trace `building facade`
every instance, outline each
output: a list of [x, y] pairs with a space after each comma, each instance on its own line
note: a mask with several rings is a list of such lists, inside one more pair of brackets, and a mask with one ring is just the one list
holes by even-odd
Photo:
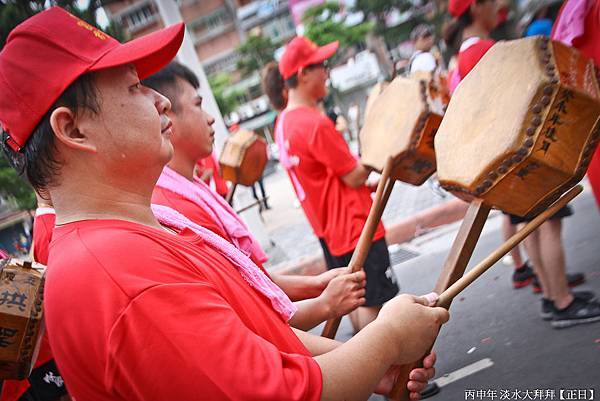
[[[225, 94], [235, 93], [238, 106], [234, 112], [223, 116], [227, 125], [235, 123], [264, 134], [268, 141], [272, 140], [267, 127], [274, 117], [264, 118], [270, 110], [268, 100], [261, 90], [259, 73], [255, 72], [243, 77], [236, 68], [240, 56], [236, 50], [249, 35], [260, 34], [271, 39], [277, 46], [282, 46], [295, 35], [295, 27], [288, 8], [288, 0], [171, 0], [176, 2], [188, 30], [191, 35], [199, 59], [209, 79], [216, 74], [225, 73], [233, 81]], [[154, 0], [119, 0], [106, 3], [104, 7], [109, 19], [122, 26], [128, 38], [135, 38], [165, 27]]]

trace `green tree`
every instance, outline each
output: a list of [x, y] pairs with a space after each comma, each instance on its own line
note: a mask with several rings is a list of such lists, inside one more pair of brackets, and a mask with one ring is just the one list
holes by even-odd
[[[29, 17], [51, 6], [60, 6], [100, 29], [96, 19], [96, 10], [104, 4], [115, 0], [90, 0], [86, 8], [78, 8], [76, 0], [0, 0], [0, 48], [4, 47], [7, 37], [12, 29]], [[33, 209], [36, 204], [35, 195], [31, 187], [19, 177], [15, 170], [11, 168], [2, 154], [0, 158], [0, 195], [6, 197], [15, 199], [20, 209]], [[103, 30], [120, 41], [124, 38], [123, 30], [117, 25], [112, 23]]]
[[405, 11], [411, 8], [413, 5], [410, 0], [357, 0], [355, 6], [356, 10], [362, 11], [367, 19], [374, 18], [377, 22], [377, 26], [379, 30], [385, 29], [385, 18], [388, 13], [395, 9], [401, 11]]
[[254, 72], [260, 71], [262, 67], [274, 59], [274, 53], [276, 49], [276, 45], [272, 42], [270, 38], [259, 35], [251, 35], [236, 49], [240, 57], [237, 63], [237, 69], [245, 76], [250, 75]]
[[322, 4], [308, 9], [303, 15], [302, 20], [305, 27], [305, 35], [314, 42], [319, 45], [323, 45], [338, 40], [342, 49], [358, 45], [364, 42], [366, 36], [373, 28], [373, 24], [366, 22], [352, 26], [347, 25], [345, 17], [338, 18], [337, 16], [340, 10], [340, 4], [332, 2], [327, 2]]
[[231, 80], [230, 76], [224, 73], [220, 73], [209, 77], [209, 83], [214, 96], [220, 110], [223, 115], [226, 115], [234, 111], [239, 104], [237, 98], [243, 94], [239, 91], [231, 91], [227, 89], [231, 87]]
[[[102, 29], [99, 25], [96, 18], [96, 11], [104, 4], [114, 1], [115, 0], [90, 0], [87, 7], [81, 8], [77, 6], [77, 0], [0, 0], [0, 49], [4, 46], [6, 40], [11, 30], [26, 19], [33, 15], [38, 13], [51, 6], [59, 6], [64, 8], [75, 15], [98, 28]], [[112, 23], [103, 29], [105, 32], [119, 40], [123, 40], [125, 36], [120, 26], [114, 23]]]
[[3, 154], [0, 158], [0, 196], [7, 198], [14, 199], [20, 209], [24, 209], [25, 210], [35, 208], [36, 204], [36, 200], [35, 195], [31, 187], [20, 178], [12, 167], [10, 167]]

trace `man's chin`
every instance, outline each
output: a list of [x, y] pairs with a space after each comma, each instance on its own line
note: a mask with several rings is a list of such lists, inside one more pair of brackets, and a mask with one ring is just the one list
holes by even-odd
[[160, 151], [161, 155], [161, 162], [165, 165], [171, 160], [174, 154], [174, 150], [173, 146], [169, 140], [168, 142], [164, 144]]

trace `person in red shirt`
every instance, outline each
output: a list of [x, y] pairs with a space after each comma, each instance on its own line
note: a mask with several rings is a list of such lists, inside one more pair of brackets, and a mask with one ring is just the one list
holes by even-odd
[[444, 35], [444, 39], [448, 47], [453, 54], [458, 53], [457, 72], [461, 80], [466, 76], [484, 54], [492, 47], [495, 42], [490, 38], [490, 34], [497, 25], [497, 6], [494, 0], [450, 0], [448, 3], [448, 11], [455, 19], [446, 29]]
[[[238, 247], [241, 251], [246, 251], [256, 265], [260, 267], [268, 258], [231, 206], [202, 181], [194, 177], [194, 161], [213, 153], [214, 133], [211, 126], [215, 120], [201, 108], [202, 99], [198, 94], [199, 82], [192, 71], [178, 62], [173, 62], [160, 71], [141, 82], [171, 99], [172, 108], [168, 115], [173, 125], [171, 140], [174, 150], [174, 156], [163, 171], [153, 192], [152, 203], [167, 206], [181, 213], [193, 222], [210, 230]], [[293, 327], [309, 330], [327, 319], [345, 315], [364, 303], [364, 272], [344, 275], [345, 269], [340, 268], [315, 276], [293, 276], [274, 273], [270, 275], [274, 282], [282, 288], [293, 301], [304, 301], [297, 303], [298, 310], [289, 322]]]
[[[326, 94], [327, 69], [323, 63], [336, 52], [338, 42], [319, 47], [305, 37], [295, 37], [286, 47], [279, 64], [279, 71], [287, 87], [287, 105], [276, 120], [275, 135], [279, 150], [280, 161], [287, 171], [306, 216], [322, 246], [328, 268], [346, 266], [349, 262], [372, 204], [371, 191], [365, 184], [371, 170], [361, 164], [350, 151], [343, 137], [335, 128], [334, 123], [318, 108], [318, 103]], [[390, 263], [383, 224], [379, 223], [364, 267], [367, 277], [365, 305], [357, 310], [352, 318], [355, 330], [359, 330], [375, 319], [382, 305], [397, 294], [398, 289]]]
[[196, 164], [196, 175], [219, 194], [223, 197], [226, 197], [228, 190], [227, 181], [221, 177], [220, 172], [219, 165], [215, 154], [211, 153], [210, 155], [198, 160]]
[[[42, 338], [36, 362], [29, 378], [22, 380], [6, 380], [0, 392], [0, 401], [65, 401], [70, 400], [64, 385], [64, 381], [57, 368], [53, 357], [48, 338], [49, 333], [45, 332]], [[50, 242], [55, 224], [55, 213], [51, 201], [36, 193], [37, 203], [33, 227], [33, 258], [36, 262], [47, 265]]]
[[[151, 197], [156, 181], [172, 154], [168, 99], [139, 82], [171, 61], [183, 40], [184, 24], [172, 26], [123, 44], [56, 6], [27, 19], [12, 31], [0, 55], [0, 118], [2, 125], [2, 146], [10, 163], [24, 171], [34, 188], [48, 191], [56, 211], [56, 225], [50, 247], [44, 302], [46, 323], [54, 356], [73, 398], [86, 401], [187, 400], [308, 400], [331, 399], [366, 400], [373, 391], [389, 392], [398, 371], [394, 366], [414, 362], [428, 350], [449, 312], [429, 305], [436, 299], [403, 295], [387, 303], [375, 321], [344, 344], [291, 329], [287, 322], [293, 310], [291, 302], [246, 255], [220, 237], [197, 225], [191, 229], [177, 224], [161, 226], [151, 210]], [[434, 354], [424, 360], [424, 368], [412, 370], [408, 387], [414, 400], [433, 374]], [[171, 209], [165, 208], [181, 220], [190, 221]], [[33, 76], [37, 85], [29, 85]]]
[[[600, 321], [600, 303], [594, 301], [595, 294], [589, 291], [571, 292], [569, 287], [579, 285], [586, 279], [582, 273], [565, 274], [565, 255], [561, 235], [563, 218], [572, 215], [571, 207], [565, 206], [524, 240], [525, 247], [533, 265], [534, 274], [527, 265], [516, 267], [513, 277], [513, 283], [522, 280], [528, 282], [530, 278], [538, 282], [538, 287], [543, 292], [541, 314], [542, 319], [550, 321], [553, 328], [565, 328], [580, 324]], [[448, 10], [452, 16], [456, 18], [455, 25], [448, 30], [445, 39], [449, 45], [462, 41], [458, 56], [459, 72], [462, 78], [466, 77], [488, 50], [493, 46], [494, 42], [488, 38], [496, 23], [497, 13], [494, 0], [449, 0]], [[516, 225], [529, 221], [518, 216], [509, 215], [511, 224]]]
[[[587, 57], [593, 60], [597, 67], [600, 68], [600, 2], [593, 0], [567, 0], [563, 5], [556, 21], [553, 27], [552, 39], [560, 41], [579, 50]], [[600, 147], [598, 147], [588, 167], [587, 176], [593, 191], [598, 206], [600, 209]]]

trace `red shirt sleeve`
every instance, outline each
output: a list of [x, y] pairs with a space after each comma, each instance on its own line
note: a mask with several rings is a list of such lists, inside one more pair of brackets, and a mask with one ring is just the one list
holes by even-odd
[[[190, 400], [194, 399], [221, 400], [320, 400], [322, 381], [320, 369], [312, 357], [281, 352], [274, 345], [255, 334], [244, 324], [219, 292], [210, 283], [180, 284], [155, 286], [138, 295], [121, 315], [111, 330], [107, 359], [108, 363], [106, 371], [107, 385], [116, 393], [129, 395], [131, 400], [146, 400], [151, 393], [151, 399], [170, 400]], [[141, 375], [145, 378], [143, 387], [136, 378]], [[155, 383], [150, 390], [147, 383]]]
[[336, 130], [333, 122], [324, 116], [319, 122], [309, 139], [309, 147], [312, 151], [312, 154], [315, 159], [333, 171], [336, 176], [341, 177], [351, 172], [356, 166], [358, 162], [351, 152], [341, 133]]
[[47, 213], [35, 217], [33, 231], [34, 255], [34, 260], [45, 265], [46, 265], [48, 261], [49, 245], [51, 241], [56, 219], [56, 215], [52, 213]]
[[574, 39], [573, 42], [573, 46], [581, 51], [585, 56], [594, 60], [596, 66], [600, 66], [600, 4], [598, 1], [594, 1], [585, 18], [584, 35]]
[[458, 60], [458, 68], [461, 79], [464, 79], [466, 76], [475, 66], [488, 50], [496, 43], [492, 40], [480, 40], [465, 50], [459, 53]]
[[215, 185], [215, 191], [222, 196], [226, 196], [228, 192], [228, 188], [227, 183], [221, 176], [219, 164], [214, 153], [209, 156], [205, 158], [198, 160], [197, 164], [199, 173], [198, 175], [201, 176], [203, 171], [209, 168], [213, 170], [212, 177], [204, 180], [207, 185], [210, 185], [212, 179]]

